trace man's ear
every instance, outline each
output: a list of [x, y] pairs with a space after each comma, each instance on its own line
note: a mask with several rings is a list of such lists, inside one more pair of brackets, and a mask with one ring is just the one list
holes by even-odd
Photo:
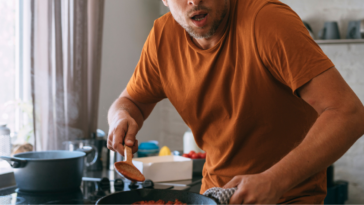
[[162, 0], [163, 4], [167, 7], [168, 7], [168, 0]]

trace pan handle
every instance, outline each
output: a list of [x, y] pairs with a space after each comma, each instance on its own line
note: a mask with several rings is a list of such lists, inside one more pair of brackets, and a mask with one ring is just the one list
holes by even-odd
[[21, 168], [25, 167], [27, 160], [19, 159], [21, 158], [12, 157], [4, 156], [0, 156], [0, 158], [8, 162], [12, 168]]
[[87, 167], [93, 165], [97, 161], [99, 153], [98, 154], [97, 148], [91, 145], [87, 145], [80, 148], [75, 151], [80, 151], [85, 153], [86, 155], [86, 156], [93, 152], [95, 153], [95, 155], [92, 161], [91, 162], [87, 162], [85, 159], [85, 163]]
[[80, 151], [85, 153], [87, 155], [93, 152], [95, 149], [93, 146], [86, 145], [86, 146], [81, 147], [83, 148], [76, 149], [76, 151]]

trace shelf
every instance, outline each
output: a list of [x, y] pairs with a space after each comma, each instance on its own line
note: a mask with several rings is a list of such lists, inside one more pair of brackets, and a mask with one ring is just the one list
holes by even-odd
[[315, 40], [317, 44], [323, 45], [324, 44], [364, 44], [364, 39], [339, 39], [337, 40]]

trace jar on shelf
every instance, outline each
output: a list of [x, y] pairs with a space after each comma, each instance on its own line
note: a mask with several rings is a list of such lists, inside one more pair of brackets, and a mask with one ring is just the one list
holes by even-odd
[[11, 144], [10, 129], [5, 125], [1, 125], [0, 123], [0, 156], [10, 156], [11, 154]]

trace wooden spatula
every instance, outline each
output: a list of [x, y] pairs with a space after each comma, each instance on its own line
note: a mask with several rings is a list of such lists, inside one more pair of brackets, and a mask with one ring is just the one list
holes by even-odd
[[115, 169], [118, 173], [122, 175], [126, 178], [132, 181], [141, 181], [141, 182], [145, 181], [145, 178], [143, 174], [133, 165], [132, 160], [132, 149], [129, 147], [125, 145], [124, 146], [124, 153], [125, 161], [115, 162], [114, 165]]

